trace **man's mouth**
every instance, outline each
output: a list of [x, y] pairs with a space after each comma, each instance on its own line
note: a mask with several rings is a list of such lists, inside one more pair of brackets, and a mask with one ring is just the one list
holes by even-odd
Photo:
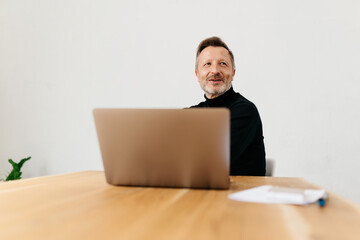
[[222, 82], [224, 80], [220, 79], [209, 79], [209, 82], [218, 83]]

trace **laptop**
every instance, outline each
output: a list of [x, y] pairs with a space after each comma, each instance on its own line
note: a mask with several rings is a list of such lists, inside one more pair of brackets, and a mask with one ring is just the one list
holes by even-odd
[[230, 151], [230, 113], [228, 109], [220, 108], [164, 109], [104, 109], [97, 108], [93, 112], [96, 128], [107, 183], [114, 185], [133, 186], [164, 187], [199, 188], [208, 189], [229, 189]]

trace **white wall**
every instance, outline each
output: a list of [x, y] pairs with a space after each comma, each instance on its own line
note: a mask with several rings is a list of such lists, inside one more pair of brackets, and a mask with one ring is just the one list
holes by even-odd
[[275, 175], [302, 177], [352, 200], [360, 204], [360, 191], [353, 191], [352, 187], [360, 185], [358, 170], [360, 166], [360, 70], [360, 2], [355, 0], [321, 1], [314, 0], [298, 1], [277, 0], [239, 1], [164, 1], [57, 0], [0, 0], [0, 179], [10, 170], [9, 157], [18, 160], [23, 157], [32, 156], [31, 160], [23, 166], [24, 178], [92, 169], [102, 169], [101, 161], [91, 112], [94, 107], [129, 107], [180, 108], [195, 104], [202, 100], [202, 94], [194, 74], [194, 61], [197, 44], [204, 38], [215, 35], [222, 37], [234, 52], [237, 68], [234, 84], [235, 89], [257, 104], [263, 120], [267, 156], [276, 159]]

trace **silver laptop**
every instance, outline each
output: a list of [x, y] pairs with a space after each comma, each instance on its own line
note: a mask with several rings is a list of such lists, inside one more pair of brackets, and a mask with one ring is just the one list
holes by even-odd
[[109, 184], [116, 185], [161, 187], [173, 187], [219, 189], [229, 189], [230, 141], [230, 113], [228, 109], [222, 108], [211, 108], [203, 109], [197, 108], [195, 109], [97, 109], [93, 111], [106, 179]]

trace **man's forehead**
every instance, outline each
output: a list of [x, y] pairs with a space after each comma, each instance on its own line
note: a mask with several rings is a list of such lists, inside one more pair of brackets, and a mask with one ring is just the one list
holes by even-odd
[[204, 59], [208, 58], [219, 57], [229, 60], [231, 60], [230, 54], [228, 50], [226, 48], [219, 46], [209, 46], [205, 48], [200, 52], [199, 58]]

